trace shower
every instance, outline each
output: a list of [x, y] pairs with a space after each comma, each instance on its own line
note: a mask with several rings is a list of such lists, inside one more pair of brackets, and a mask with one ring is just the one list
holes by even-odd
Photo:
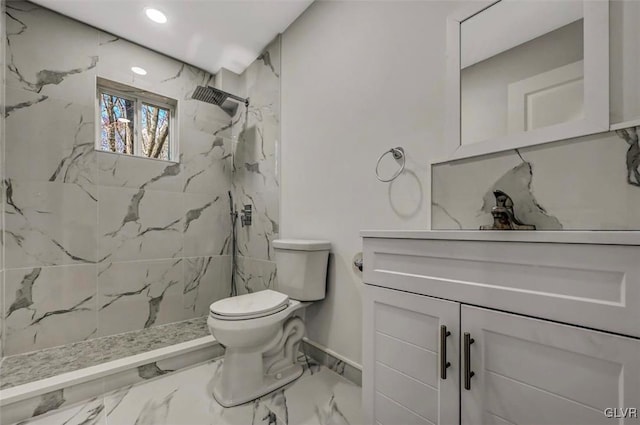
[[205, 87], [203, 86], [197, 86], [192, 96], [193, 99], [198, 100], [218, 106], [226, 112], [229, 116], [234, 116], [237, 110], [238, 102], [243, 103], [247, 109], [249, 105], [249, 100], [226, 92], [210, 86]]

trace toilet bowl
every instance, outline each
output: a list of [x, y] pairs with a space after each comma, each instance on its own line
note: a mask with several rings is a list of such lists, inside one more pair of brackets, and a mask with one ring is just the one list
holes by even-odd
[[218, 403], [226, 408], [254, 400], [291, 382], [303, 374], [303, 367], [297, 363], [297, 352], [305, 330], [304, 321], [295, 314], [312, 302], [325, 297], [327, 259], [330, 245], [327, 241], [274, 240], [273, 244], [278, 268], [278, 281], [276, 288], [223, 299], [211, 304], [207, 324], [212, 334], [226, 349], [224, 358], [215, 378], [213, 394]]

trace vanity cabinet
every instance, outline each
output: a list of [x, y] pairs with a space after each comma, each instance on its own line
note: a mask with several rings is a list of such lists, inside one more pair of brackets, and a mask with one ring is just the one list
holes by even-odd
[[[475, 240], [446, 240], [464, 236], [449, 232], [421, 232], [422, 238], [364, 238], [364, 262], [363, 405], [366, 424], [394, 425], [405, 424], [533, 424], [537, 425], [604, 424], [640, 424], [640, 323], [634, 314], [640, 309], [640, 247], [632, 244], [591, 243], [572, 236], [560, 236], [558, 242], [528, 242], [526, 238], [512, 241], [484, 241], [474, 231]], [[583, 318], [576, 314], [590, 306], [595, 312], [607, 305], [632, 322], [616, 324], [604, 316]], [[548, 306], [554, 300], [565, 303], [569, 310], [559, 314]], [[504, 256], [493, 257], [493, 251], [509, 247]], [[540, 303], [536, 296], [549, 298], [547, 303]], [[557, 320], [558, 316], [571, 318], [563, 323]], [[614, 293], [620, 296], [618, 303], [611, 299]], [[501, 297], [511, 297], [510, 307]], [[609, 298], [608, 302], [599, 302], [599, 298]], [[590, 297], [576, 297], [577, 292]]]
[[[363, 366], [363, 388], [365, 400], [365, 423], [386, 425], [407, 424], [424, 425], [432, 423], [453, 424], [459, 421], [459, 336], [460, 303], [453, 302], [386, 289], [366, 286], [364, 294], [364, 335], [365, 360]], [[444, 367], [439, 361], [445, 362]]]

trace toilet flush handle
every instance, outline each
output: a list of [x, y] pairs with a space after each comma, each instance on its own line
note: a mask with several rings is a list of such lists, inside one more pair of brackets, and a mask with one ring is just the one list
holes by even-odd
[[353, 263], [356, 268], [361, 272], [363, 271], [363, 259], [361, 258], [356, 258]]

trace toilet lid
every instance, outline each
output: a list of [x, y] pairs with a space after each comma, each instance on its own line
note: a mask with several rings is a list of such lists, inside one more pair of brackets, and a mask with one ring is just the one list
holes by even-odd
[[262, 291], [223, 299], [215, 302], [210, 307], [211, 313], [221, 316], [234, 317], [239, 318], [248, 316], [265, 315], [272, 312], [280, 311], [288, 304], [289, 300], [288, 296], [279, 292], [267, 289]]

